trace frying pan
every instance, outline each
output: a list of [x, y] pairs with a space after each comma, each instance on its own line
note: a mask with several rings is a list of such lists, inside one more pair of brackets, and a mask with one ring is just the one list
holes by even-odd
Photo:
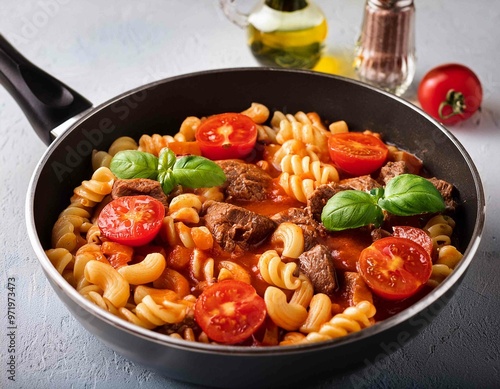
[[[207, 71], [177, 76], [148, 84], [118, 96], [95, 108], [85, 98], [32, 64], [0, 36], [0, 80], [22, 108], [36, 132], [49, 146], [33, 173], [26, 199], [26, 220], [30, 241], [49, 282], [60, 299], [85, 328], [114, 350], [135, 362], [172, 378], [193, 383], [221, 387], [271, 387], [291, 385], [339, 373], [349, 366], [361, 361], [376, 361], [397, 349], [419, 333], [439, 312], [453, 296], [478, 248], [484, 221], [484, 195], [480, 177], [469, 155], [452, 134], [418, 108], [398, 97], [350, 79], [307, 71], [264, 68], [242, 68]], [[90, 159], [92, 149], [106, 150], [117, 137], [125, 135], [138, 139], [144, 133], [174, 134], [186, 116], [203, 116], [224, 112], [238, 112], [250, 106], [253, 101], [263, 103], [271, 109], [288, 113], [316, 111], [322, 118], [330, 120], [345, 120], [353, 131], [369, 129], [383, 134], [385, 140], [420, 156], [431, 174], [454, 184], [459, 192], [456, 218], [459, 249], [465, 254], [458, 266], [445, 281], [415, 304], [392, 317], [369, 328], [339, 339], [321, 343], [281, 347], [254, 348], [195, 343], [175, 339], [128, 323], [99, 308], [78, 294], [53, 267], [43, 252], [50, 247], [51, 229], [60, 211], [66, 207], [73, 189], [92, 174]], [[58, 135], [53, 130], [62, 127], [66, 130]]]

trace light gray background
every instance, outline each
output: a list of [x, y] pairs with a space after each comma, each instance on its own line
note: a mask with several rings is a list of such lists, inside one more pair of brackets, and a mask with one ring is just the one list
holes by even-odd
[[[426, 387], [430, 386], [493, 387], [500, 383], [499, 341], [500, 305], [498, 298], [500, 278], [500, 209], [498, 205], [500, 153], [500, 47], [499, 40], [500, 0], [436, 0], [417, 2], [417, 75], [406, 97], [414, 102], [415, 87], [425, 72], [434, 66], [449, 62], [462, 62], [476, 71], [484, 86], [484, 100], [481, 114], [451, 130], [471, 154], [483, 179], [487, 200], [486, 226], [479, 252], [457, 294], [444, 310], [418, 338], [376, 365], [366, 365], [310, 387], [350, 387], [360, 377], [373, 387]], [[0, 32], [28, 58], [87, 97], [96, 105], [124, 91], [161, 78], [207, 69], [257, 65], [245, 44], [245, 33], [225, 19], [215, 0], [78, 1], [74, 0], [0, 0]], [[103, 345], [79, 325], [57, 299], [45, 278], [28, 241], [24, 220], [25, 193], [33, 170], [46, 147], [38, 138], [14, 101], [4, 89], [0, 88], [0, 152], [1, 234], [0, 251], [1, 275], [0, 388], [189, 388], [193, 386], [164, 378], [124, 359]], [[329, 21], [328, 49], [339, 61], [342, 74], [350, 74], [348, 66], [360, 26], [363, 6], [363, 0], [317, 0]], [[16, 383], [8, 382], [6, 373], [7, 281], [8, 277], [16, 277]]]

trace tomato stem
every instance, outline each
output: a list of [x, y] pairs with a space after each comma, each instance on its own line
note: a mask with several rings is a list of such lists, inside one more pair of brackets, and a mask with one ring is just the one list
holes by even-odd
[[[450, 89], [447, 93], [445, 101], [441, 102], [438, 111], [439, 117], [444, 120], [456, 115], [462, 114], [465, 111], [466, 107], [463, 94], [452, 89]], [[451, 114], [445, 115], [443, 113], [443, 111], [446, 106], [450, 106], [452, 110]]]

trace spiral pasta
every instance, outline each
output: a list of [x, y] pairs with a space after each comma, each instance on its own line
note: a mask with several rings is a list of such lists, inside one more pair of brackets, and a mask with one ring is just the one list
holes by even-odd
[[310, 175], [317, 185], [324, 184], [331, 182], [339, 182], [339, 175], [337, 169], [332, 165], [326, 164], [319, 161], [312, 161], [309, 156], [300, 157], [299, 155], [289, 155], [284, 156], [280, 163], [281, 171], [287, 173], [297, 175]]
[[169, 135], [165, 135], [163, 136], [158, 134], [148, 135], [145, 134], [140, 137], [139, 142], [138, 150], [152, 154], [158, 156], [162, 148], [168, 147], [168, 144], [176, 141], [173, 137]]
[[436, 262], [432, 267], [432, 273], [429, 280], [428, 279], [427, 285], [434, 287], [438, 286], [445, 278], [451, 274], [451, 273], [463, 256], [454, 246], [450, 245], [446, 245], [441, 247], [438, 254], [438, 258]]
[[118, 152], [128, 150], [136, 150], [138, 149], [138, 145], [136, 141], [132, 138], [127, 136], [121, 136], [123, 137], [118, 137], [111, 145], [108, 150], [108, 154], [112, 157], [114, 157]]
[[216, 280], [219, 282], [226, 279], [232, 279], [244, 282], [251, 285], [251, 276], [249, 272], [242, 266], [233, 261], [224, 260], [219, 262], [219, 274]]
[[113, 158], [108, 152], [104, 151], [93, 150], [92, 153], [92, 167], [94, 171], [101, 167], [107, 167], [109, 168], [112, 158]]
[[170, 323], [179, 323], [186, 317], [187, 307], [186, 305], [164, 300], [161, 305], [156, 303], [150, 295], [144, 297], [140, 303], [132, 311], [122, 306], [118, 311], [119, 316], [126, 320], [143, 328], [152, 329], [156, 327]]
[[455, 221], [451, 217], [444, 215], [439, 214], [430, 219], [426, 224], [423, 229], [427, 232], [433, 241], [433, 245], [435, 250], [439, 251], [441, 247], [451, 244], [451, 236], [453, 232], [453, 228], [455, 227]]
[[[280, 112], [275, 112], [275, 113], [271, 121], [272, 126], [279, 129], [276, 136], [276, 139], [279, 144], [283, 144], [285, 141], [295, 139], [307, 144], [316, 146], [320, 150], [322, 155], [324, 155], [327, 148], [328, 137], [327, 132], [322, 130], [315, 126], [308, 120], [299, 121], [294, 115], [285, 115]], [[299, 118], [303, 118], [305, 114], [299, 115]]]
[[114, 174], [106, 167], [102, 167], [95, 171], [89, 181], [83, 181], [81, 185], [74, 189], [74, 194], [70, 200], [70, 205], [62, 211], [55, 223], [52, 230], [51, 237], [52, 248], [66, 248], [69, 252], [74, 252], [87, 242], [84, 236], [93, 224], [90, 220], [91, 215], [90, 212], [95, 205], [102, 201], [105, 196], [111, 193], [112, 188], [115, 178]]
[[342, 313], [335, 315], [332, 319], [320, 326], [319, 331], [311, 332], [304, 338], [303, 342], [318, 342], [345, 336], [351, 333], [359, 331], [372, 325], [372, 319], [376, 312], [376, 309], [374, 305], [367, 301], [362, 301], [355, 306], [346, 308]]
[[174, 136], [174, 140], [180, 142], [186, 142], [195, 140], [195, 133], [201, 122], [199, 118], [192, 116], [185, 118], [182, 123], [178, 132]]
[[287, 155], [294, 154], [301, 156], [301, 157], [308, 156], [310, 157], [311, 161], [315, 161], [320, 160], [317, 147], [308, 145], [299, 140], [294, 139], [290, 139], [282, 144], [276, 152], [273, 157], [271, 161], [275, 167], [279, 170], [281, 169], [281, 162], [283, 158]]
[[272, 320], [276, 325], [289, 331], [293, 331], [298, 329], [303, 324], [307, 317], [307, 310], [301, 305], [287, 302], [285, 293], [281, 290], [273, 286], [269, 286], [265, 291], [264, 298], [268, 314]]
[[69, 266], [73, 264], [74, 260], [73, 256], [67, 249], [63, 248], [58, 248], [54, 249], [51, 249], [44, 251], [52, 264], [61, 275], [62, 275], [64, 271], [68, 269]]
[[327, 295], [322, 293], [317, 293], [319, 294], [314, 295], [310, 302], [308, 314], [307, 318], [301, 326], [300, 329], [301, 332], [306, 333], [318, 332], [323, 324], [329, 321], [332, 317], [332, 306], [331, 299]]
[[279, 177], [279, 184], [283, 189], [287, 195], [303, 203], [307, 203], [307, 199], [311, 196], [318, 185], [313, 179], [303, 178], [299, 175], [291, 174], [284, 172]]
[[74, 190], [74, 194], [71, 199], [71, 204], [80, 204], [87, 207], [93, 207], [97, 204], [102, 201], [105, 196], [111, 193], [112, 188], [114, 181], [116, 178], [109, 168], [101, 167], [94, 172], [90, 180], [81, 182], [83, 183]]
[[165, 216], [160, 231], [160, 235], [163, 241], [167, 243], [171, 246], [180, 245], [187, 248], [199, 248], [203, 250], [207, 250], [213, 247], [214, 241], [213, 237], [207, 227], [201, 226], [189, 227], [183, 221], [175, 222], [172, 216]]
[[282, 262], [281, 258], [275, 250], [269, 250], [260, 255], [258, 265], [259, 271], [265, 281], [272, 285], [282, 288], [292, 290], [299, 288], [301, 283], [298, 277], [293, 275], [297, 268], [297, 264], [293, 262], [286, 263]]
[[283, 248], [280, 254], [285, 257], [297, 259], [304, 251], [304, 238], [302, 229], [294, 223], [286, 222], [282, 222], [278, 227], [273, 234], [270, 241], [274, 244], [280, 243], [283, 244]]
[[269, 109], [264, 105], [262, 104], [253, 102], [249, 108], [241, 112], [243, 114], [249, 117], [257, 124], [261, 124], [267, 121], [269, 117], [270, 113]]
[[116, 270], [111, 265], [95, 260], [91, 260], [86, 265], [84, 271], [85, 279], [90, 283], [99, 286], [103, 291], [103, 296], [112, 303], [114, 307], [124, 307], [128, 301], [129, 295], [129, 285], [125, 278]]

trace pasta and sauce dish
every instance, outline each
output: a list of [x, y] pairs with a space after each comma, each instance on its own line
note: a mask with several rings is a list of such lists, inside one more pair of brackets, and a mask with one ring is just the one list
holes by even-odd
[[455, 247], [453, 214], [455, 207], [453, 184], [428, 175], [419, 157], [384, 142], [382, 134], [369, 131], [351, 133], [345, 121], [326, 122], [314, 112], [289, 114], [278, 111], [271, 113], [265, 105], [255, 103], [240, 113], [216, 113], [208, 117], [186, 117], [175, 135], [145, 134], [137, 140], [126, 136], [116, 139], [108, 150], [95, 150], [92, 157], [93, 174], [77, 188], [52, 228], [52, 248], [45, 253], [58, 271], [82, 296], [122, 319], [142, 327], [190, 341], [248, 346], [274, 346], [318, 342], [341, 337], [364, 329], [410, 306], [440, 283], [463, 257]]

